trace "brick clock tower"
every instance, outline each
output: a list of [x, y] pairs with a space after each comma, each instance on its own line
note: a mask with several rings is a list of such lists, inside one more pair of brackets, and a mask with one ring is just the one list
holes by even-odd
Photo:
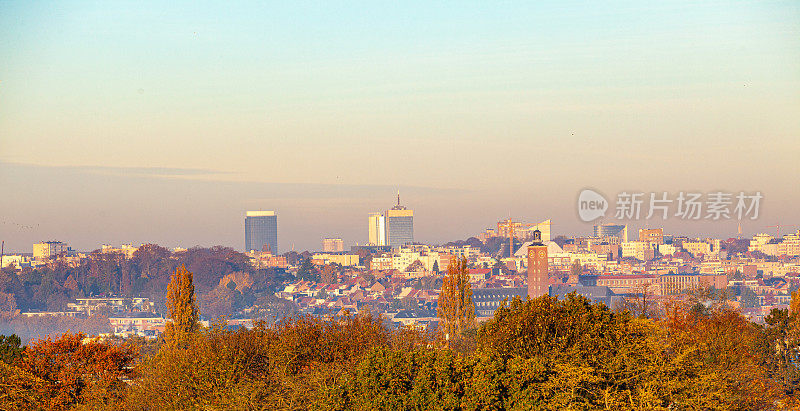
[[542, 243], [541, 238], [541, 231], [535, 230], [533, 234], [533, 243], [528, 247], [527, 262], [528, 288], [528, 298], [531, 299], [545, 295], [549, 295], [549, 284], [548, 265], [547, 246]]

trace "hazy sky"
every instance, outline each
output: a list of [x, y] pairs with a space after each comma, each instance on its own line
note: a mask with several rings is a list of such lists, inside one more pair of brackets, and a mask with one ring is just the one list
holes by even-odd
[[[531, 221], [553, 218], [555, 233], [587, 234], [592, 226], [577, 219], [575, 203], [579, 190], [592, 186], [611, 196], [622, 191], [762, 191], [761, 219], [743, 223], [745, 234], [764, 231], [773, 223], [799, 224], [800, 128], [800, 1], [584, 2], [294, 2], [68, 2], [0, 1], [0, 235], [9, 250], [30, 252], [32, 242], [56, 238], [84, 250], [103, 244], [157, 242], [168, 246], [227, 245], [243, 249], [243, 212], [248, 209], [275, 209], [279, 215], [279, 248], [318, 249], [325, 236], [342, 236], [347, 244], [367, 241], [366, 213], [390, 207], [399, 186], [406, 205], [415, 210], [416, 240], [436, 243], [468, 237], [508, 216]], [[679, 234], [734, 235], [737, 224], [672, 220], [648, 222]]]

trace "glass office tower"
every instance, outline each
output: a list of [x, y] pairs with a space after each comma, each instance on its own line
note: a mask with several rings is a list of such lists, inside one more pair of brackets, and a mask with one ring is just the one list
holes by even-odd
[[413, 228], [413, 210], [408, 209], [400, 204], [399, 194], [398, 192], [397, 204], [391, 209], [387, 211], [385, 216], [387, 240], [388, 245], [394, 248], [413, 243], [414, 239]]
[[269, 250], [276, 255], [278, 254], [277, 227], [277, 214], [273, 211], [247, 211], [245, 219], [245, 251], [263, 251], [266, 244]]

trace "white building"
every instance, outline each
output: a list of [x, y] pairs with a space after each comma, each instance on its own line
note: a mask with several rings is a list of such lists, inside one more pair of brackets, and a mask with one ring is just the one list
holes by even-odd
[[386, 246], [386, 220], [384, 215], [378, 211], [374, 213], [370, 213], [368, 219], [368, 227], [369, 245], [378, 246]]
[[67, 244], [59, 241], [48, 241], [44, 242], [33, 244], [33, 259], [46, 259], [68, 251], [69, 249]]
[[342, 238], [324, 238], [323, 241], [323, 252], [327, 253], [344, 252], [344, 244]]
[[642, 261], [649, 261], [655, 258], [655, 247], [657, 244], [648, 242], [634, 241], [628, 241], [620, 244], [622, 258], [632, 257]]

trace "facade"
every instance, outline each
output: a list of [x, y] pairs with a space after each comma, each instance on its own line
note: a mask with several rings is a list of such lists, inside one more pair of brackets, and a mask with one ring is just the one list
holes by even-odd
[[685, 291], [697, 289], [703, 286], [707, 287], [710, 286], [719, 289], [724, 289], [727, 285], [727, 277], [724, 275], [710, 275], [688, 274], [667, 274], [659, 277], [660, 286], [662, 295], [672, 295], [679, 294]]
[[272, 254], [278, 254], [277, 221], [277, 214], [273, 211], [247, 211], [245, 219], [245, 252], [260, 251], [267, 251], [264, 249], [266, 245], [268, 249]]
[[528, 294], [527, 288], [521, 287], [514, 287], [512, 288], [476, 288], [472, 290], [472, 297], [475, 308], [476, 317], [483, 318], [492, 317], [503, 301], [511, 302], [516, 296], [524, 301]]
[[621, 244], [621, 255], [623, 258], [632, 257], [642, 261], [649, 261], [655, 258], [655, 249], [658, 246], [650, 242], [634, 241], [626, 242]]
[[384, 255], [378, 256], [372, 258], [370, 262], [370, 270], [391, 270], [393, 266], [393, 258], [389, 255]]
[[700, 254], [707, 255], [711, 254], [712, 248], [710, 244], [705, 242], [683, 242], [682, 246], [687, 252], [691, 253], [695, 257]]
[[661, 285], [659, 276], [653, 275], [601, 275], [596, 277], [596, 285], [610, 288], [615, 294], [634, 294], [647, 293], [655, 295], [661, 295]]
[[663, 229], [660, 228], [656, 229], [639, 229], [639, 242], [649, 242], [657, 244], [664, 244], [663, 235]]
[[628, 242], [628, 234], [627, 225], [621, 224], [603, 224], [599, 225], [594, 225], [594, 237], [617, 237], [622, 242]]
[[323, 241], [323, 252], [327, 253], [332, 252], [344, 252], [344, 247], [343, 240], [340, 238], [324, 238]]
[[374, 246], [386, 246], [386, 218], [382, 213], [376, 212], [374, 213], [370, 213], [368, 219], [368, 231], [369, 245]]
[[101, 253], [108, 254], [124, 254], [128, 258], [132, 258], [135, 252], [137, 251], [139, 247], [135, 247], [131, 244], [124, 244], [118, 248], [104, 243], [101, 247]]
[[69, 250], [68, 244], [58, 241], [48, 241], [34, 244], [33, 245], [33, 258], [38, 260], [41, 259], [46, 259], [60, 254]]
[[408, 209], [400, 204], [400, 199], [398, 193], [397, 204], [386, 212], [385, 218], [386, 222], [387, 245], [396, 248], [404, 245], [413, 243], [414, 239], [413, 230], [413, 210]]
[[541, 243], [541, 238], [538, 232], [534, 234], [534, 241], [532, 245], [528, 246], [527, 263], [528, 289], [528, 298], [536, 298], [545, 295], [549, 295], [548, 253], [547, 252], [547, 246]]
[[312, 257], [313, 262], [320, 264], [329, 264], [334, 263], [346, 267], [355, 266], [359, 265], [359, 255], [345, 254], [330, 254], [322, 253], [320, 254], [314, 254]]

